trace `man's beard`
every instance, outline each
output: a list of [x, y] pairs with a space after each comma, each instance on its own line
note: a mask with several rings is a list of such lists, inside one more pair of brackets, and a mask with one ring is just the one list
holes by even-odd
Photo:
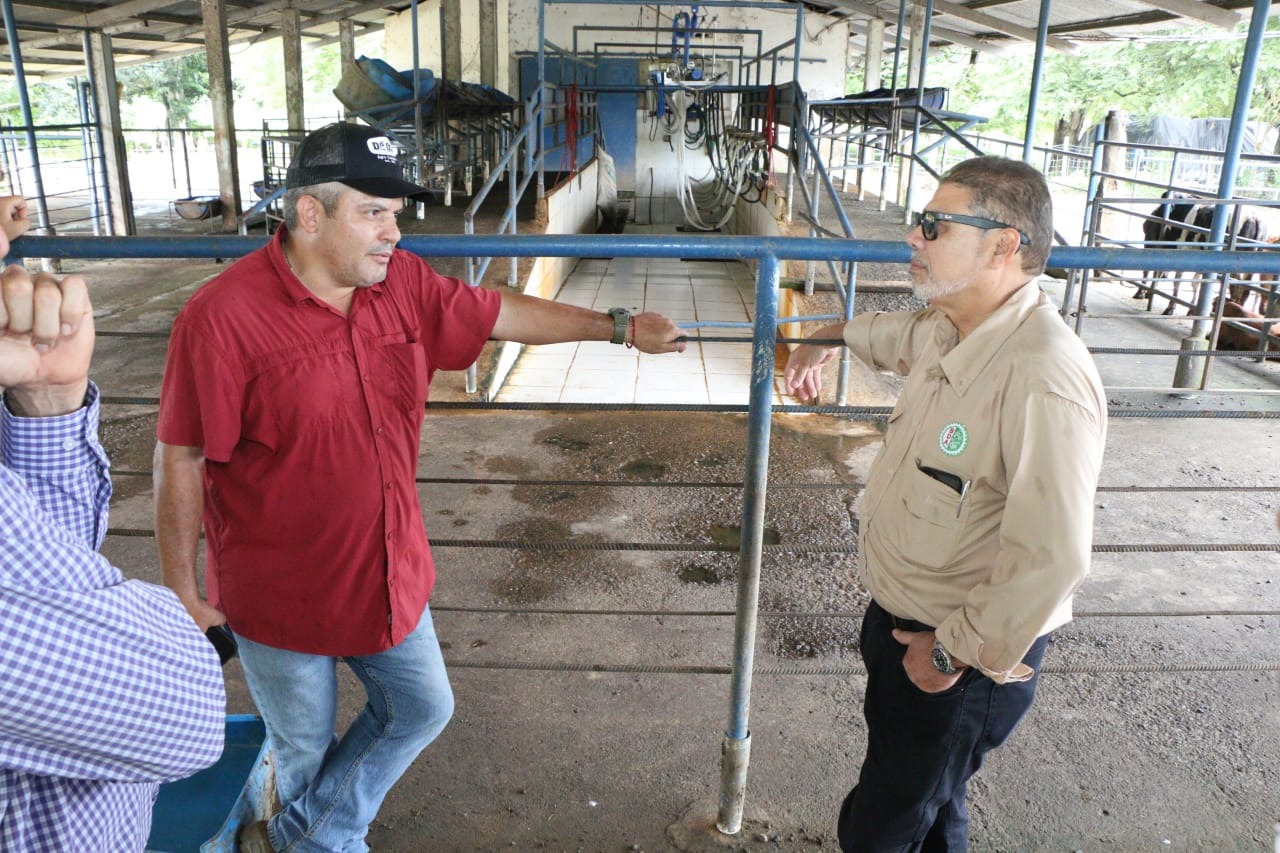
[[966, 282], [958, 280], [940, 281], [931, 279], [921, 283], [912, 285], [913, 296], [923, 301], [928, 302], [944, 297], [950, 296], [966, 288]]
[[917, 283], [913, 281], [912, 286], [913, 296], [925, 302], [952, 295], [964, 289], [967, 285], [967, 281], [960, 279], [941, 280], [933, 278], [930, 269], [917, 257], [912, 260], [924, 267], [926, 275], [925, 281]]

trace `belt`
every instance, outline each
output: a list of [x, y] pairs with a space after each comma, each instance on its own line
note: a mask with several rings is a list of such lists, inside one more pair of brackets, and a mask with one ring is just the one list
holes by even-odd
[[935, 632], [935, 627], [916, 620], [900, 617], [890, 613], [873, 600], [870, 604], [882, 610], [891, 623], [892, 627], [896, 629], [912, 632]]
[[935, 628], [919, 621], [895, 616], [887, 613], [894, 628], [910, 632], [935, 632]]

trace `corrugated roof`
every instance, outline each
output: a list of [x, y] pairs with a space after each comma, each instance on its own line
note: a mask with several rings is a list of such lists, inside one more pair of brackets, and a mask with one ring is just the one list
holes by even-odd
[[[83, 74], [82, 32], [97, 29], [112, 35], [116, 65], [126, 65], [203, 50], [201, 3], [196, 0], [128, 0], [120, 2], [77, 2], [73, 0], [14, 0], [13, 8], [26, 73], [33, 78]], [[1206, 25], [1229, 29], [1250, 15], [1253, 3], [1244, 0], [1058, 0], [1050, 8], [1050, 49], [1070, 50], [1079, 42], [1139, 37], [1144, 31]], [[1014, 42], [1034, 40], [1041, 6], [1040, 0], [936, 0], [931, 40], [936, 44], [957, 44], [975, 49], [996, 49]], [[331, 0], [291, 0], [301, 13], [304, 46], [336, 41], [340, 19], [353, 19], [357, 34], [381, 29], [386, 16], [409, 8], [408, 0], [363, 2]], [[284, 0], [228, 0], [229, 38], [234, 43], [279, 37]], [[857, 42], [868, 18], [877, 17], [896, 27], [898, 0], [803, 0], [805, 7], [852, 19]], [[0, 74], [11, 73], [11, 67], [3, 67]]]
[[[118, 67], [204, 50], [201, 4], [198, 0], [126, 0], [122, 2], [76, 2], [72, 0], [14, 0], [13, 14], [26, 75], [35, 78], [84, 74], [82, 41], [85, 30], [101, 31], [112, 36], [115, 61]], [[339, 21], [349, 17], [354, 23], [356, 35], [381, 29], [388, 14], [408, 9], [408, 2], [342, 2], [338, 0], [292, 0], [299, 12], [304, 45], [329, 43], [338, 39]], [[230, 42], [237, 43], [279, 37], [284, 0], [261, 2], [230, 0], [226, 4]], [[4, 37], [3, 59], [9, 60], [8, 39]], [[12, 74], [12, 67], [6, 62], [0, 74]]]

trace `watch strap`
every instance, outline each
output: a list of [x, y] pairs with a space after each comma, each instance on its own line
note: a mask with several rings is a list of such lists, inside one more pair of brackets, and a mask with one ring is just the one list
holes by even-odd
[[613, 320], [613, 331], [610, 340], [611, 344], [625, 344], [628, 326], [632, 316], [629, 310], [620, 307], [610, 308], [607, 313]]

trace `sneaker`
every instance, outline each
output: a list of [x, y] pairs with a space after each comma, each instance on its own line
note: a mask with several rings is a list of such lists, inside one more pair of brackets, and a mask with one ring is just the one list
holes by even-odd
[[239, 853], [276, 853], [270, 841], [267, 828], [267, 822], [261, 820], [246, 825], [241, 829], [237, 840]]

